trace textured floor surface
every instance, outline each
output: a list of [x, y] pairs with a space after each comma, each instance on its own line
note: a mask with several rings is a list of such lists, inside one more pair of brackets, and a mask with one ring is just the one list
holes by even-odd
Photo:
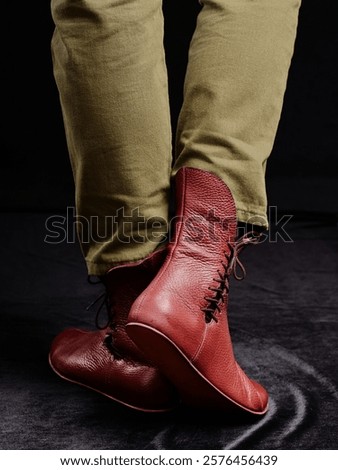
[[46, 214], [1, 214], [1, 284], [0, 307], [1, 318], [0, 347], [0, 449], [338, 449], [338, 383], [337, 362], [338, 324], [338, 232], [336, 224], [329, 220], [318, 223], [295, 221], [288, 228], [293, 242], [285, 243], [279, 237], [256, 247], [247, 248], [242, 256], [248, 273], [244, 282], [231, 281], [230, 324], [237, 360], [248, 374], [265, 385], [271, 396], [270, 410], [264, 418], [237, 421], [226, 416], [180, 409], [163, 415], [151, 415], [130, 411], [95, 393], [59, 379], [49, 367], [47, 358], [50, 343], [55, 335], [65, 328], [75, 326], [93, 329], [95, 312], [85, 309], [98, 294], [99, 286], [88, 286], [85, 267], [77, 243], [48, 244], [44, 242]]

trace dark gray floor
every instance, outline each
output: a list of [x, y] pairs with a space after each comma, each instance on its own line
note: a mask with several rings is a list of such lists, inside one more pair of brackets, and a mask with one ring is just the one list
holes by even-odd
[[338, 231], [334, 219], [322, 217], [318, 221], [295, 219], [288, 229], [294, 242], [288, 244], [280, 240], [249, 248], [241, 255], [248, 272], [245, 282], [231, 281], [230, 323], [237, 359], [247, 373], [265, 385], [271, 396], [270, 412], [263, 418], [235, 420], [225, 416], [180, 409], [164, 415], [151, 415], [131, 411], [93, 392], [63, 381], [50, 370], [47, 358], [50, 343], [56, 334], [70, 326], [94, 327], [95, 312], [86, 310], [87, 305], [96, 297], [99, 287], [87, 285], [85, 268], [78, 244], [65, 243], [54, 245], [44, 243], [46, 214], [1, 214], [1, 320], [0, 343], [1, 358], [0, 373], [0, 449], [311, 449], [336, 449], [338, 440], [338, 382], [337, 371]]

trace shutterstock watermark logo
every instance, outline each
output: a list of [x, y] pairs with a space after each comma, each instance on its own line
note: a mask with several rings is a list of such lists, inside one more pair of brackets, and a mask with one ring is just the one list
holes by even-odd
[[[123, 207], [119, 208], [114, 215], [86, 217], [76, 214], [75, 207], [67, 207], [66, 215], [53, 215], [47, 218], [45, 222], [46, 233], [44, 239], [45, 243], [52, 244], [68, 243], [95, 244], [104, 243], [113, 239], [121, 243], [140, 243], [151, 242], [158, 243], [170, 240], [174, 231], [184, 229], [185, 242], [198, 243], [215, 242], [223, 240], [225, 232], [230, 234], [237, 230], [239, 235], [259, 230], [259, 225], [265, 224], [256, 217], [244, 223], [240, 223], [237, 228], [237, 221], [232, 217], [220, 217], [220, 210], [212, 209], [207, 211], [203, 214], [191, 215], [183, 217], [175, 216], [168, 220], [160, 216], [145, 217], [138, 206], [127, 213]], [[267, 242], [273, 243], [282, 242], [289, 243], [293, 241], [287, 226], [294, 215], [288, 214], [278, 214], [277, 206], [270, 206], [268, 210], [269, 229], [261, 233], [260, 243]]]
[[286, 214], [279, 216], [278, 213], [277, 206], [269, 206], [268, 215], [269, 213], [269, 222], [271, 229], [269, 232], [268, 241], [271, 243], [276, 243], [277, 241], [281, 241], [287, 243], [293, 242], [294, 241], [291, 237], [286, 226], [287, 226], [294, 216], [290, 214]]
[[109, 240], [114, 239], [121, 243], [144, 243], [147, 241], [160, 241], [167, 236], [168, 230], [168, 221], [164, 218], [159, 216], [147, 217], [143, 216], [138, 206], [126, 214], [124, 207], [119, 208], [114, 215], [94, 216], [86, 217], [76, 214], [75, 207], [68, 207], [65, 216], [61, 215], [53, 215], [47, 218], [45, 223], [46, 233], [44, 241], [50, 244], [69, 243], [76, 243], [78, 239], [82, 244], [91, 243], [103, 243]]

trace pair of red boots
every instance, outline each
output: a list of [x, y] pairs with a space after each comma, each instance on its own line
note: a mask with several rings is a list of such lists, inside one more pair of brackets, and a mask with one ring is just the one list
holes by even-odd
[[63, 378], [90, 388], [129, 407], [143, 411], [156, 412], [170, 410], [182, 403], [195, 407], [227, 411], [242, 410], [255, 414], [264, 414], [268, 407], [268, 394], [263, 387], [249, 378], [239, 366], [234, 356], [228, 325], [227, 308], [230, 274], [236, 274], [237, 253], [248, 243], [257, 243], [258, 238], [249, 234], [238, 239], [235, 204], [229, 188], [215, 175], [206, 171], [185, 167], [176, 174], [176, 195], [177, 213], [175, 219], [175, 233], [167, 247], [154, 253], [141, 261], [112, 268], [103, 278], [109, 303], [110, 323], [104, 330], [88, 331], [69, 329], [58, 335], [53, 341], [49, 357], [50, 363], [54, 371]]

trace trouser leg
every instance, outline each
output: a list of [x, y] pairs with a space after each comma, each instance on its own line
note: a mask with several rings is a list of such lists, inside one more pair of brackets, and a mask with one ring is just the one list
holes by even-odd
[[81, 246], [87, 265], [89, 274], [102, 274], [113, 264], [141, 259], [156, 248], [167, 228], [169, 186], [171, 166], [171, 139], [167, 81], [163, 44], [163, 28], [162, 5], [161, 0], [121, 0], [113, 2], [106, 0], [52, 0], [51, 5], [55, 28], [52, 44], [54, 74], [59, 93], [68, 147], [74, 176], [78, 233]]
[[294, 48], [300, 0], [204, 0], [190, 47], [184, 94], [184, 100], [178, 123], [176, 153], [177, 157], [174, 168], [174, 175], [182, 166], [190, 166], [216, 173], [230, 187], [236, 202], [238, 220], [267, 227], [265, 176], [266, 163], [272, 149], [281, 112], [289, 68]]

